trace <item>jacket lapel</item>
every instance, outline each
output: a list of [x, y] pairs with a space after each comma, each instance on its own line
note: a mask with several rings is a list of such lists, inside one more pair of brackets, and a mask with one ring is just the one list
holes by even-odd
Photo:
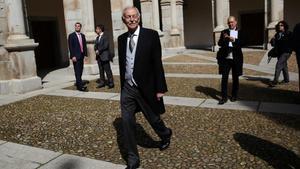
[[141, 54], [143, 47], [143, 43], [140, 42], [143, 42], [144, 38], [144, 30], [141, 26], [140, 28], [140, 32], [138, 38], [136, 49], [134, 64], [134, 68], [136, 64], [141, 57], [142, 53]]
[[118, 57], [121, 57], [123, 64], [124, 70], [126, 67], [126, 57], [127, 47], [126, 49], [127, 45], [127, 41], [128, 33], [126, 33], [122, 38], [122, 40], [121, 45], [122, 43], [121, 48], [121, 53], [122, 55]]

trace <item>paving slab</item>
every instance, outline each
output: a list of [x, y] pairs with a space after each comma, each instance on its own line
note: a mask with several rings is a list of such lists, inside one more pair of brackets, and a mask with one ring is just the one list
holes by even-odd
[[78, 95], [74, 96], [76, 97], [85, 98], [102, 99], [109, 99], [118, 95], [118, 93], [114, 93], [102, 92], [85, 92], [85, 93]]
[[260, 112], [267, 112], [278, 113], [293, 114], [300, 115], [300, 105], [292, 104], [278, 103], [262, 102], [258, 110]]
[[59, 157], [43, 166], [38, 169], [123, 169], [126, 167], [125, 166], [97, 160], [87, 158], [83, 157], [80, 157], [66, 154]]
[[25, 160], [15, 158], [5, 155], [4, 155], [0, 153], [0, 168], [3, 169], [35, 169], [39, 167], [40, 165], [40, 164], [33, 162]]
[[56, 157], [57, 157], [62, 154], [60, 153], [59, 153], [43, 149], [39, 148], [32, 147], [18, 144], [8, 142], [0, 146], [0, 154], [6, 156], [17, 159], [33, 162], [41, 164], [45, 163]]
[[0, 140], [0, 145], [7, 143], [5, 142], [7, 141], [4, 141]]
[[164, 62], [163, 65], [202, 65], [211, 66], [215, 66], [219, 64], [215, 63], [204, 63], [190, 62]]
[[77, 90], [71, 90], [60, 89], [52, 91], [51, 91], [45, 94], [47, 95], [58, 96], [73, 97], [84, 94], [85, 93]]
[[118, 93], [117, 95], [109, 99], [115, 101], [120, 101], [120, 94]]
[[218, 102], [220, 101], [212, 99], [208, 99], [199, 106], [199, 107], [206, 108], [223, 109], [227, 109], [242, 110], [253, 111], [257, 111], [258, 106], [259, 104], [259, 102], [251, 101], [242, 101], [230, 102], [228, 99], [228, 102], [222, 105], [219, 105]]
[[164, 102], [165, 104], [174, 105], [184, 106], [195, 107], [199, 106], [205, 99], [191, 98], [181, 97], [165, 96], [164, 97]]

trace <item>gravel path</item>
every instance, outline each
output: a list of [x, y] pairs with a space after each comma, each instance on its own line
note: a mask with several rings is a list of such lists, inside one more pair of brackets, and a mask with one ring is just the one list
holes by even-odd
[[[139, 148], [141, 159], [142, 168], [148, 169], [161, 168], [179, 169], [192, 168], [230, 168], [234, 169], [247, 168], [286, 168], [290, 166], [299, 167], [300, 143], [300, 116], [263, 114], [244, 111], [221, 110], [192, 108], [180, 106], [167, 106], [167, 113], [162, 116], [167, 125], [173, 128], [174, 133], [171, 146], [168, 150], [161, 152], [156, 148], [148, 148], [156, 145], [157, 137], [145, 121], [141, 114], [137, 114], [138, 141], [141, 146]], [[119, 102], [87, 99], [47, 96], [38, 96], [20, 102], [0, 107], [0, 139], [47, 149], [123, 164], [122, 153], [121, 128], [119, 114]]]

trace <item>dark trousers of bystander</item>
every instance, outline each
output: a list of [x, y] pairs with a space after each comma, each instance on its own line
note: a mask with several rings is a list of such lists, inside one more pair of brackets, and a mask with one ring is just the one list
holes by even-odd
[[101, 61], [99, 58], [97, 61], [99, 69], [100, 77], [99, 85], [105, 85], [105, 73], [107, 78], [108, 84], [108, 85], [112, 86], [114, 85], [113, 76], [110, 64], [110, 61]]
[[232, 97], [233, 97], [237, 98], [238, 94], [239, 86], [239, 76], [237, 74], [236, 67], [234, 61], [231, 59], [226, 59], [223, 64], [224, 64], [224, 70], [222, 74], [221, 91], [222, 97], [223, 99], [227, 99], [228, 97], [228, 82], [230, 70], [232, 70]]
[[73, 62], [74, 71], [75, 73], [76, 83], [77, 89], [81, 89], [83, 86], [82, 78], [83, 68], [84, 63], [83, 59], [79, 59], [75, 62]]
[[284, 82], [289, 82], [289, 75], [288, 68], [288, 64], [287, 62], [291, 54], [289, 53], [285, 53], [281, 54], [278, 58], [278, 60], [276, 64], [275, 73], [273, 82], [277, 83], [280, 75], [281, 71], [283, 72]]

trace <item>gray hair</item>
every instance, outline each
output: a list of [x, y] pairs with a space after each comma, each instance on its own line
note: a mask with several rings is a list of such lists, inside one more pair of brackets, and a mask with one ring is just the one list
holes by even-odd
[[139, 8], [137, 8], [133, 6], [129, 6], [129, 7], [124, 8], [122, 14], [122, 18], [124, 19], [125, 12], [130, 9], [135, 9], [139, 17], [140, 17], [140, 13], [138, 9]]

